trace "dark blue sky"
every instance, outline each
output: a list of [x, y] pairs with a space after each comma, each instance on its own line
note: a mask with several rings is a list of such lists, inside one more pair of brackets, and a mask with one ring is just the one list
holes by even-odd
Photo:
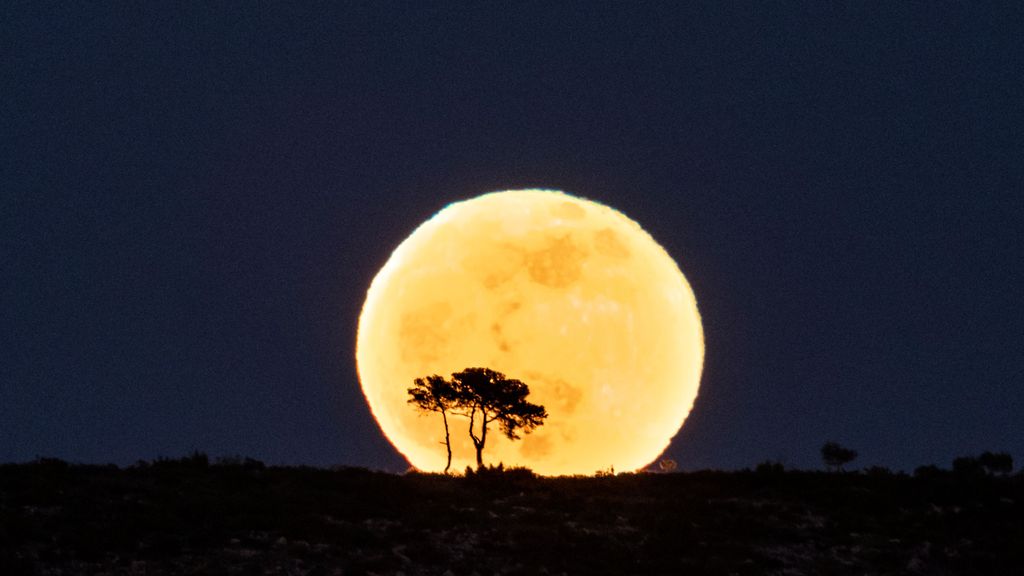
[[48, 456], [120, 464], [201, 449], [213, 455], [244, 454], [277, 463], [348, 464], [403, 471], [405, 464], [380, 434], [358, 389], [353, 358], [355, 327], [365, 288], [391, 251], [417, 224], [451, 201], [510, 187], [558, 188], [612, 205], [638, 221], [677, 259], [695, 290], [705, 322], [707, 357], [701, 397], [668, 454], [685, 468], [750, 466], [770, 457], [794, 466], [817, 466], [820, 443], [831, 438], [861, 451], [859, 463], [908, 468], [986, 449], [1007, 450], [1024, 460], [1024, 56], [1023, 8], [894, 2], [748, 4], [476, 2], [461, 8], [340, 8], [334, 3], [300, 8], [111, 6], [59, 8], [16, 2], [0, 11], [0, 462]]

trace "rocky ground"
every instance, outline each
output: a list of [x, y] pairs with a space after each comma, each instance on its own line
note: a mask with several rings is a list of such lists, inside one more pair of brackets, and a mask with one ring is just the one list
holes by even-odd
[[406, 574], [468, 575], [517, 574], [773, 574], [784, 575], [851, 574], [1020, 574], [1024, 563], [1024, 478], [957, 474], [932, 470], [925, 474], [787, 472], [771, 466], [754, 471], [647, 474], [569, 478], [535, 478], [525, 470], [454, 477], [418, 474], [396, 475], [353, 469], [267, 468], [252, 460], [210, 465], [203, 456], [127, 467], [70, 466], [56, 460], [0, 467], [0, 574]]

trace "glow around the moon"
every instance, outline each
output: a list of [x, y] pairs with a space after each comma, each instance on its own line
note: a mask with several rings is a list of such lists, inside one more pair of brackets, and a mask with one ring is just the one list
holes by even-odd
[[[445, 376], [468, 367], [488, 367], [528, 383], [531, 401], [545, 405], [550, 415], [543, 427], [513, 443], [496, 432], [488, 436], [485, 463], [527, 466], [542, 474], [589, 474], [612, 467], [623, 471], [641, 468], [659, 456], [684, 422], [697, 395], [704, 354], [702, 326], [693, 293], [675, 262], [637, 223], [607, 206], [554, 191], [521, 190], [492, 193], [449, 205], [403, 240], [372, 282], [360, 317], [356, 354], [362, 389], [378, 422], [391, 443], [418, 469], [437, 471], [444, 469], [443, 427], [438, 414], [422, 415], [406, 402], [414, 378], [436, 373]], [[466, 432], [468, 419], [451, 418], [455, 471], [474, 463], [474, 453]]]

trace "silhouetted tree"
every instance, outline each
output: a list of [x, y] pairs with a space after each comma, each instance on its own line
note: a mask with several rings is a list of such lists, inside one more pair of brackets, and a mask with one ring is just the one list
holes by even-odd
[[[519, 432], [528, 433], [542, 424], [548, 414], [543, 406], [528, 402], [526, 398], [529, 394], [529, 387], [519, 380], [506, 378], [505, 374], [486, 368], [468, 368], [462, 371], [452, 374], [452, 384], [459, 409], [470, 418], [469, 434], [475, 448], [478, 470], [483, 468], [482, 453], [486, 443], [489, 423], [497, 422], [504, 435], [511, 440], [520, 439]], [[477, 431], [476, 419], [479, 419], [479, 431]]]
[[1006, 475], [1012, 472], [1013, 468], [1013, 460], [1011, 455], [1004, 452], [994, 453], [986, 451], [978, 458], [978, 462], [990, 474], [995, 474]]
[[456, 407], [458, 403], [458, 397], [451, 382], [438, 375], [432, 375], [424, 378], [418, 378], [414, 380], [414, 386], [407, 391], [411, 398], [407, 401], [423, 412], [439, 412], [443, 419], [445, 434], [445, 443], [447, 454], [447, 461], [444, 471], [445, 475], [450, 470], [452, 455], [449, 426], [447, 420], [447, 414], [450, 409]]
[[828, 441], [821, 448], [821, 454], [824, 462], [829, 469], [843, 471], [843, 466], [853, 461], [857, 456], [857, 451], [846, 448], [835, 442]]

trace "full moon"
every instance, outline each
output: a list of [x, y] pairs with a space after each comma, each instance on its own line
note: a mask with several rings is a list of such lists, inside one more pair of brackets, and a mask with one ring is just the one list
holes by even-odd
[[[446, 462], [443, 425], [439, 413], [422, 414], [406, 401], [414, 379], [435, 373], [446, 377], [467, 367], [488, 367], [525, 382], [530, 390], [529, 401], [544, 405], [550, 415], [541, 427], [515, 441], [507, 440], [494, 425], [483, 454], [485, 463], [528, 467], [541, 474], [591, 474], [601, 470], [629, 471], [642, 468], [661, 455], [688, 415], [698, 392], [704, 353], [703, 332], [694, 294], [675, 261], [636, 222], [608, 206], [553, 190], [518, 190], [491, 193], [449, 205], [421, 225], [399, 245], [371, 283], [359, 320], [356, 356], [361, 388], [382, 431], [415, 468], [441, 472]], [[466, 418], [450, 416], [454, 471], [476, 463]]]

